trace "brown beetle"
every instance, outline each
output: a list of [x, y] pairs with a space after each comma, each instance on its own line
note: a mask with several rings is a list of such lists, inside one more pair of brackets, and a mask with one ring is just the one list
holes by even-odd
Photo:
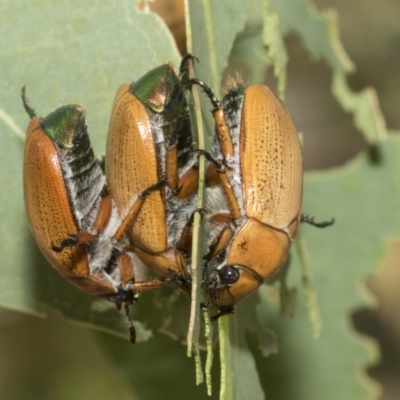
[[[149, 268], [165, 277], [189, 286], [191, 277], [188, 269], [190, 246], [188, 217], [196, 210], [196, 192], [198, 184], [197, 157], [194, 156], [189, 112], [183, 88], [179, 79], [170, 64], [165, 64], [150, 71], [135, 83], [121, 86], [115, 98], [109, 129], [106, 154], [106, 174], [111, 196], [115, 201], [119, 214], [124, 221], [114, 236], [118, 241], [124, 234], [128, 235], [134, 252]], [[165, 184], [146, 198], [139, 212], [136, 213], [135, 206], [139, 194], [151, 184], [163, 180]]]
[[268, 87], [259, 85], [246, 87], [239, 85], [233, 86], [223, 99], [221, 105], [209, 88], [199, 81], [192, 82], [201, 85], [212, 101], [214, 106], [213, 114], [216, 124], [216, 138], [213, 143], [212, 155], [207, 158], [212, 162], [207, 173], [208, 188], [207, 197], [211, 213], [209, 217], [210, 237], [210, 250], [206, 257], [208, 278], [207, 287], [212, 303], [220, 309], [222, 313], [231, 311], [233, 305], [252, 293], [264, 282], [273, 276], [283, 264], [296, 234], [300, 218], [302, 191], [302, 161], [301, 148], [296, 128], [286, 107], [272, 92]]
[[216, 98], [210, 88], [197, 79], [190, 82], [200, 85], [213, 103], [213, 115], [216, 125], [216, 134], [213, 141], [212, 154], [204, 153], [211, 163], [207, 173], [207, 184], [208, 222], [210, 237], [209, 253], [204, 257], [206, 261], [207, 288], [212, 303], [221, 309], [216, 317], [233, 311], [233, 305], [254, 292], [263, 283], [276, 274], [285, 261], [301, 220], [319, 227], [330, 226], [334, 221], [318, 223], [308, 216], [301, 217], [302, 188], [303, 176], [301, 147], [297, 131], [289, 112], [285, 106], [268, 87], [260, 85], [246, 87], [240, 84], [234, 85], [224, 97], [221, 104]]
[[[122, 222], [119, 218], [114, 204], [109, 195], [101, 169], [94, 155], [90, 142], [85, 121], [85, 109], [79, 105], [70, 105], [59, 108], [44, 118], [35, 118], [34, 110], [29, 106], [23, 88], [22, 95], [25, 108], [32, 120], [29, 125], [26, 138], [24, 160], [24, 192], [26, 211], [33, 236], [43, 254], [53, 267], [69, 282], [83, 291], [106, 298], [116, 303], [119, 308], [123, 303], [128, 314], [128, 305], [136, 301], [138, 291], [151, 287], [148, 282], [134, 283], [134, 272], [130, 256], [126, 251], [127, 241], [117, 241], [112, 237]], [[135, 332], [130, 320], [131, 342], [135, 341]]]

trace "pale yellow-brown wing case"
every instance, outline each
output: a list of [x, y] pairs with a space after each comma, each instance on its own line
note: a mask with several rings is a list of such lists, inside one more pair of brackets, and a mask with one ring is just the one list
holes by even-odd
[[[151, 124], [145, 106], [134, 96], [129, 91], [129, 85], [122, 85], [118, 92], [114, 104], [107, 144], [107, 156], [106, 175], [111, 197], [115, 200], [119, 213], [123, 216], [137, 199], [139, 194], [160, 180], [155, 143], [153, 138]], [[165, 251], [167, 234], [165, 224], [157, 223], [166, 219], [164, 202], [162, 196], [163, 190], [157, 190], [147, 196], [131, 228], [129, 235], [137, 247], [154, 252]], [[121, 173], [121, 171], [129, 171], [129, 173]]]
[[300, 212], [302, 197], [302, 156], [300, 143], [295, 125], [287, 108], [273, 93], [267, 86], [256, 85], [248, 87], [245, 94], [242, 116], [242, 123], [240, 139], [240, 155], [243, 181], [244, 202], [247, 215], [275, 228], [284, 230], [297, 218]]

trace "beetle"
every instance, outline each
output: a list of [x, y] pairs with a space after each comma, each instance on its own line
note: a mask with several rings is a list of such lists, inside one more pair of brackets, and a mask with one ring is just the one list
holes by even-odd
[[[125, 234], [129, 237], [132, 249], [145, 265], [168, 280], [190, 287], [190, 274], [188, 269], [190, 253], [190, 216], [196, 209], [196, 194], [198, 183], [197, 159], [192, 151], [193, 143], [189, 111], [183, 87], [171, 64], [165, 64], [151, 70], [137, 81], [120, 87], [115, 98], [109, 129], [106, 152], [106, 175], [110, 193], [115, 202], [119, 214], [124, 221], [114, 236], [118, 240]], [[135, 205], [138, 194], [151, 184], [162, 180], [166, 182], [158, 190], [151, 193], [145, 200], [139, 212], [135, 213]], [[181, 69], [183, 74], [183, 65], [187, 58], [183, 58]]]
[[214, 107], [212, 111], [216, 126], [211, 154], [202, 152], [211, 163], [207, 171], [207, 188], [209, 244], [209, 251], [205, 258], [206, 284], [211, 303], [221, 310], [216, 317], [233, 311], [234, 304], [240, 301], [255, 291], [258, 287], [276, 274], [285, 261], [296, 234], [299, 222], [304, 221], [320, 227], [328, 226], [334, 222], [318, 223], [308, 216], [302, 218], [301, 213], [303, 175], [301, 147], [297, 131], [289, 111], [267, 86], [259, 85], [245, 86], [240, 83], [233, 85], [220, 103], [211, 89], [202, 82], [194, 78], [190, 83], [200, 85], [210, 99]]
[[25, 109], [31, 119], [27, 131], [24, 156], [23, 181], [26, 212], [32, 233], [42, 253], [52, 266], [69, 282], [85, 292], [103, 297], [117, 304], [118, 309], [123, 304], [127, 314], [131, 340], [135, 342], [135, 331], [128, 315], [128, 305], [136, 302], [139, 291], [148, 288], [149, 283], [135, 283], [131, 256], [126, 250], [127, 243], [122, 239], [118, 242], [112, 237], [122, 222], [119, 218], [115, 205], [109, 194], [100, 166], [94, 155], [90, 142], [85, 121], [85, 109], [80, 105], [69, 105], [60, 107], [44, 118], [37, 118], [34, 110], [30, 107], [23, 88], [21, 93]]

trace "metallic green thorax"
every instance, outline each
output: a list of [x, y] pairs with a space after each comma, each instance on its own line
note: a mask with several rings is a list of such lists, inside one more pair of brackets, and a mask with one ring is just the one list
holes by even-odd
[[175, 73], [170, 64], [165, 64], [151, 70], [136, 82], [130, 85], [130, 91], [146, 108], [151, 122], [153, 134], [161, 131], [166, 148], [177, 147], [178, 155], [178, 165], [181, 167], [188, 163], [192, 154], [192, 137], [188, 107], [183, 87], [179, 78]]
[[67, 105], [57, 109], [47, 116], [42, 119], [42, 125], [44, 130], [53, 141], [59, 146], [67, 149], [73, 147], [75, 142], [81, 131], [82, 127], [85, 123], [85, 111], [83, 107], [79, 105]]
[[101, 169], [92, 149], [85, 121], [85, 109], [79, 105], [68, 105], [58, 108], [46, 117], [42, 119], [42, 127], [45, 132], [51, 139], [55, 145], [65, 184], [69, 194], [69, 200], [79, 228], [84, 229], [88, 229], [92, 220], [92, 213], [95, 208], [95, 204], [99, 201], [104, 185], [104, 180]]
[[155, 113], [164, 113], [166, 109], [171, 107], [176, 108], [177, 105], [179, 109], [180, 107], [179, 101], [174, 100], [180, 100], [182, 89], [181, 84], [171, 65], [165, 64], [150, 71], [142, 77], [136, 82], [131, 85], [130, 92], [136, 96], [143, 104]]

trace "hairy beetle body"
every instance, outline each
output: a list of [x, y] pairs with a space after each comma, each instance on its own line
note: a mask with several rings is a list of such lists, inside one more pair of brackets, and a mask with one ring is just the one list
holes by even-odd
[[132, 291], [131, 283], [125, 282], [121, 279], [122, 269], [130, 268], [128, 264], [119, 262], [125, 245], [121, 243], [113, 243], [112, 237], [121, 222], [106, 189], [105, 180], [91, 147], [85, 123], [85, 110], [80, 105], [70, 105], [59, 108], [44, 118], [33, 118], [29, 125], [26, 139], [24, 159], [24, 193], [27, 216], [34, 237], [42, 253], [64, 278], [79, 288], [89, 293], [106, 297], [110, 296], [114, 297], [123, 291]]
[[[171, 65], [166, 64], [152, 70], [135, 83], [120, 87], [115, 100], [110, 124], [106, 155], [106, 173], [111, 195], [115, 201], [120, 215], [126, 222], [126, 230], [117, 232], [117, 237], [126, 233], [136, 254], [152, 270], [164, 276], [187, 282], [189, 278], [187, 263], [188, 254], [180, 246], [182, 235], [185, 235], [188, 218], [195, 209], [198, 176], [192, 151], [192, 137], [188, 109], [182, 86]], [[150, 185], [164, 180], [165, 182], [160, 188], [147, 196], [135, 218], [130, 218], [132, 206], [143, 191]]]

